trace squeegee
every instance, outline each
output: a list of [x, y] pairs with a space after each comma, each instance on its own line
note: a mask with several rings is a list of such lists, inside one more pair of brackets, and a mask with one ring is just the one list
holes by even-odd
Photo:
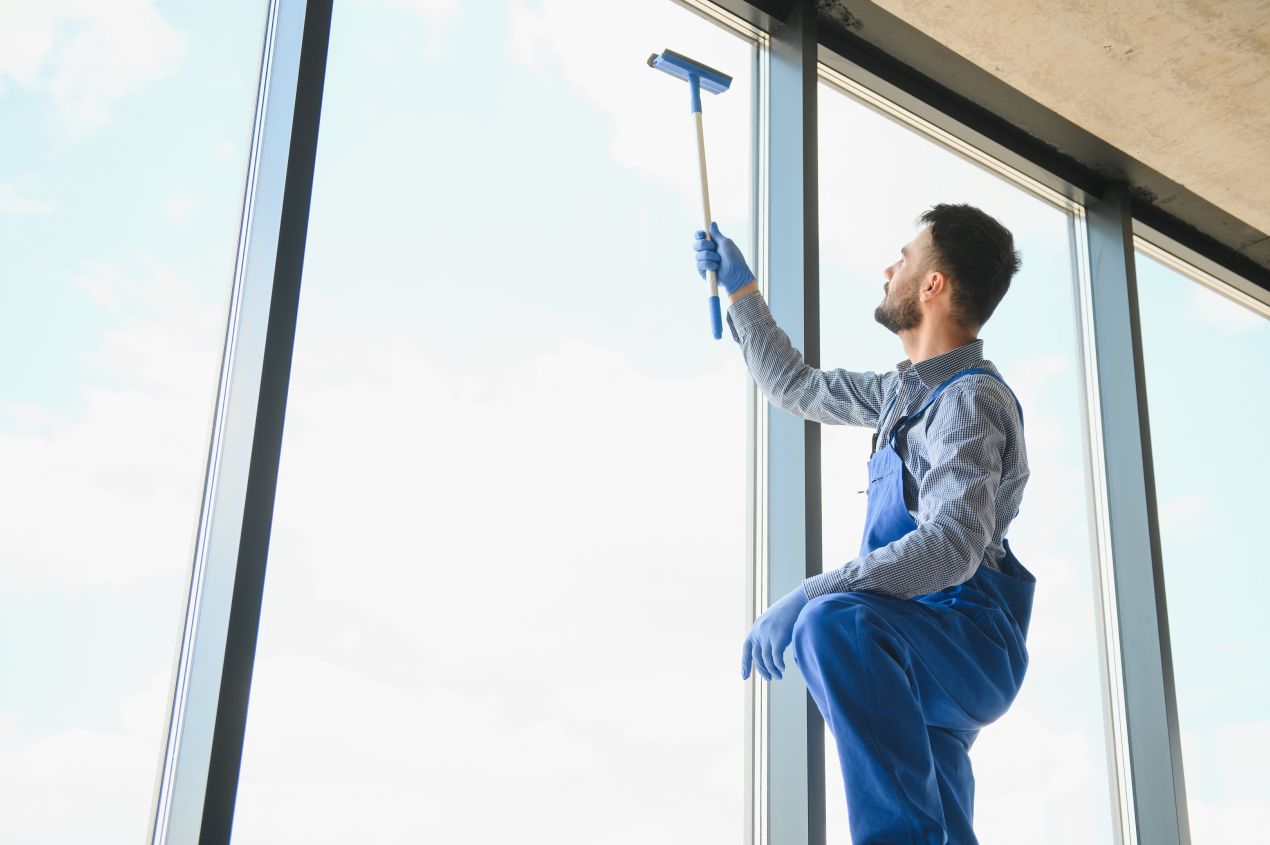
[[[648, 65], [689, 83], [691, 99], [691, 108], [695, 121], [700, 179], [704, 218], [703, 231], [710, 232], [711, 214], [709, 202], [700, 92], [702, 89], [715, 94], [726, 92], [732, 81], [731, 77], [668, 49], [659, 54], [652, 54], [647, 61]], [[715, 339], [722, 339], [722, 322], [718, 291], [717, 274], [715, 270], [707, 270], [707, 279], [709, 284], [712, 333]]]

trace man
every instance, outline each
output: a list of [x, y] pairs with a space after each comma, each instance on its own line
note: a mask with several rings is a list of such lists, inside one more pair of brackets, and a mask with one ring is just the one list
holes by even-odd
[[754, 667], [766, 681], [783, 678], [785, 648], [791, 644], [798, 667], [837, 744], [854, 845], [978, 844], [972, 829], [974, 785], [968, 750], [982, 727], [1002, 716], [1017, 695], [1028, 664], [1026, 638], [1036, 578], [1015, 558], [1004, 535], [1017, 510], [1028, 476], [1021, 407], [984, 352], [978, 332], [1001, 300], [1021, 263], [1010, 232], [988, 214], [968, 205], [937, 204], [917, 218], [924, 225], [885, 271], [884, 298], [874, 312], [875, 320], [900, 337], [908, 358], [887, 374], [810, 368], [774, 320], [739, 249], [711, 223], [711, 239], [698, 231], [694, 244], [699, 272], [714, 269], [729, 295], [728, 324], [754, 379], [769, 400], [789, 413], [819, 422], [875, 428], [869, 471], [868, 507], [860, 555], [840, 568], [807, 578], [757, 619], [743, 645], [742, 678]]

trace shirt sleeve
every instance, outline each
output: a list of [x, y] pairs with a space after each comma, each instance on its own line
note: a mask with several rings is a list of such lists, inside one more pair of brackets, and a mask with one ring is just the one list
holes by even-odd
[[905, 599], [937, 591], [969, 580], [981, 562], [995, 528], [996, 503], [1011, 416], [997, 395], [971, 384], [950, 386], [940, 397], [938, 411], [930, 422], [926, 434], [930, 467], [921, 480], [915, 530], [867, 555], [857, 556], [841, 568], [804, 579], [803, 586], [809, 599], [827, 593], [867, 589]]
[[761, 293], [751, 293], [729, 306], [726, 319], [733, 338], [740, 346], [749, 372], [764, 395], [776, 406], [793, 415], [821, 423], [876, 427], [886, 399], [898, 389], [899, 373], [854, 372], [843, 369], [822, 370], [807, 365], [784, 331], [778, 327]]

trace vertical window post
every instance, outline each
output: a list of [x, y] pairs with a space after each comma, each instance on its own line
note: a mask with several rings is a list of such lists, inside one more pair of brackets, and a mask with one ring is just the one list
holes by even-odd
[[332, 7], [332, 0], [271, 0], [268, 19], [229, 318], [191, 580], [162, 769], [158, 784], [150, 843], [229, 843], [260, 613], [301, 280]]
[[[776, 319], [811, 366], [819, 365], [817, 162], [817, 55], [816, 12], [812, 0], [795, 0], [785, 21], [773, 27], [770, 44], [767, 209], [769, 233], [767, 275], [769, 305]], [[766, 842], [772, 845], [822, 845], [825, 836], [823, 722], [794, 662], [787, 660], [784, 680], [768, 684], [754, 675], [767, 700], [765, 729], [762, 738], [766, 745]], [[797, 419], [765, 403], [768, 426], [766, 481], [769, 506], [764, 586], [767, 596], [760, 611], [821, 569], [820, 433], [818, 423]]]
[[1119, 810], [1127, 840], [1162, 845], [1188, 845], [1189, 836], [1155, 497], [1132, 236], [1130, 200], [1126, 186], [1116, 184], [1087, 206], [1090, 276], [1088, 332], [1092, 335], [1095, 361], [1090, 362], [1098, 396], [1093, 406], [1102, 433], [1094, 473], [1102, 476], [1106, 503], [1104, 536], [1110, 552], [1112, 595], [1103, 595], [1115, 616], [1112, 664], [1120, 667], [1111, 677], [1113, 706], [1122, 713], [1123, 734], [1117, 743], [1118, 782], [1125, 785]]

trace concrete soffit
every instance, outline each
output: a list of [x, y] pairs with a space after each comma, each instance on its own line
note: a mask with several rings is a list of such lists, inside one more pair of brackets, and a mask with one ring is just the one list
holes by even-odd
[[[822, 59], [846, 59], [1090, 195], [1098, 195], [1113, 182], [1130, 186], [1134, 217], [1270, 292], [1270, 100], [1270, 12], [1261, 0], [1133, 0], [1109, 5], [1099, 0], [1071, 0], [1060, 7], [1035, 0], [815, 0]], [[775, 18], [799, 0], [755, 3]]]

